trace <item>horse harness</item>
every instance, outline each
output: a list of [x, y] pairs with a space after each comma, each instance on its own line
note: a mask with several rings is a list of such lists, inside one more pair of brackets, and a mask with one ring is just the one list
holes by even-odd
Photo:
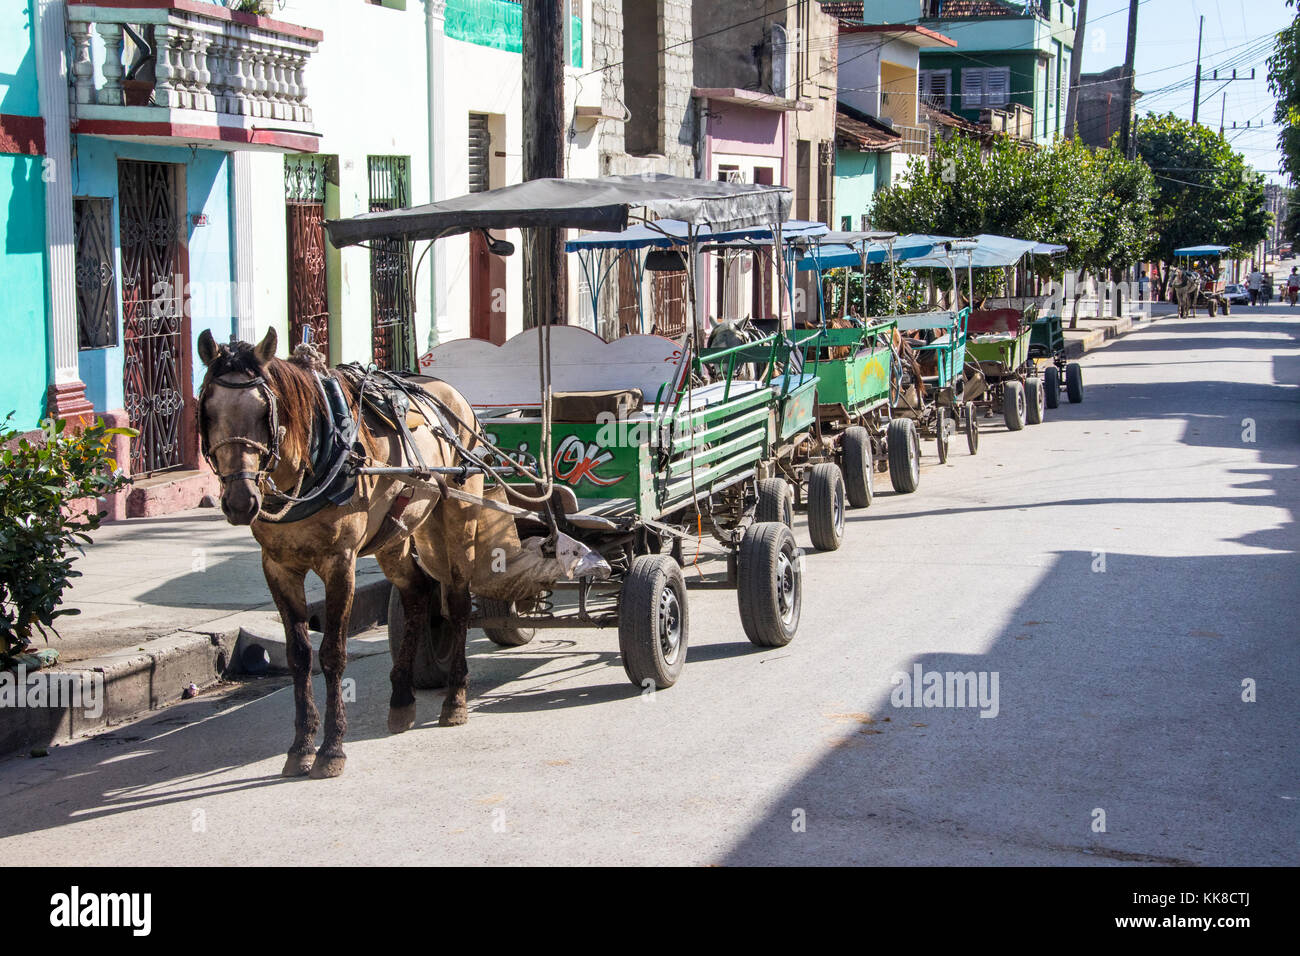
[[[388, 372], [354, 364], [339, 366], [339, 371], [357, 391], [360, 414], [354, 418], [338, 377], [311, 370], [324, 401], [311, 435], [310, 465], [300, 471], [293, 493], [280, 490], [270, 476], [281, 461], [280, 445], [283, 432], [276, 395], [265, 377], [259, 374], [245, 380], [211, 379], [204, 388], [257, 389], [262, 393], [267, 409], [268, 444], [243, 436], [232, 436], [208, 446], [204, 394], [199, 395], [201, 452], [223, 486], [234, 480], [248, 480], [267, 487], [269, 494], [285, 502], [281, 511], [259, 515], [259, 519], [279, 524], [305, 520], [329, 505], [344, 506], [354, 497], [360, 469], [369, 458], [357, 440], [361, 416], [368, 412], [395, 431], [407, 462], [414, 463], [413, 476], [423, 484], [433, 477], [416, 443], [408, 416], [415, 412], [422, 419], [413, 426], [427, 425], [435, 436], [455, 449], [462, 468], [468, 469], [472, 458], [445, 416], [440, 402], [415, 383]], [[360, 555], [372, 554], [395, 539], [410, 533], [401, 516], [417, 490], [417, 484], [404, 483], [374, 536], [361, 548]], [[223, 474], [216, 465], [215, 452], [229, 445], [243, 445], [259, 453], [257, 471], [242, 470]], [[469, 470], [459, 477], [450, 476], [462, 485]]]

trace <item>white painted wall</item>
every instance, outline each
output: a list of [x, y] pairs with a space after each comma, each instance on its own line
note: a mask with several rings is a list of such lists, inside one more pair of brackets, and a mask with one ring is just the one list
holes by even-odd
[[[409, 0], [404, 10], [359, 3], [321, 3], [316, 0], [288, 0], [275, 17], [322, 30], [325, 36], [305, 78], [317, 128], [322, 134], [320, 154], [339, 156], [338, 216], [345, 217], [368, 211], [367, 156], [409, 155], [413, 204], [431, 202], [428, 153], [429, 115], [424, 2]], [[468, 192], [468, 124], [471, 111], [491, 115], [492, 151], [506, 154], [493, 160], [493, 187], [522, 181], [522, 56], [453, 39], [443, 39], [443, 125], [438, 138], [442, 199]], [[254, 302], [258, 335], [273, 324], [287, 340], [287, 258], [282, 155], [268, 153], [254, 155], [255, 210], [251, 228], [256, 254]], [[417, 274], [416, 352], [425, 352], [435, 341], [469, 336], [469, 238], [442, 239], [443, 262], [438, 279], [443, 289], [444, 321], [432, 330], [429, 255]], [[371, 354], [369, 255], [365, 249], [332, 250], [328, 266], [338, 278], [339, 294], [331, 299], [331, 312], [339, 317], [335, 361], [369, 361]], [[575, 104], [600, 105], [600, 77], [591, 75], [591, 0], [574, 0], [584, 5], [584, 68], [566, 68], [566, 115], [572, 117]], [[594, 127], [585, 123], [567, 145], [567, 173], [571, 176], [599, 176], [599, 156]], [[507, 259], [507, 330], [512, 335], [523, 327], [522, 253]], [[578, 273], [576, 261], [570, 263], [571, 313], [577, 315]], [[506, 237], [520, 247], [518, 232]]]

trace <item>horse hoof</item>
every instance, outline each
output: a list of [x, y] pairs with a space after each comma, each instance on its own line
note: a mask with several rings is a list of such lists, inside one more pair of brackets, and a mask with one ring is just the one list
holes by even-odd
[[461, 726], [467, 723], [468, 719], [467, 709], [464, 706], [443, 711], [440, 716], [439, 725], [445, 727]]
[[405, 707], [397, 708], [391, 708], [388, 717], [388, 729], [391, 734], [398, 734], [410, 729], [414, 726], [416, 717], [416, 704], [413, 703]]
[[281, 772], [282, 776], [289, 777], [296, 777], [305, 775], [312, 770], [315, 757], [315, 753], [297, 754], [290, 753], [287, 758]]
[[346, 761], [345, 755], [341, 754], [327, 757], [318, 755], [312, 766], [309, 774], [312, 779], [324, 779], [338, 777], [343, 773]]

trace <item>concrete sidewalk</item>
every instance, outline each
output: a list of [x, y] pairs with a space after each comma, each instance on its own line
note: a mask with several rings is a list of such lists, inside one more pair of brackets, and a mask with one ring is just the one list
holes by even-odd
[[[43, 672], [83, 685], [102, 680], [103, 711], [90, 718], [84, 708], [27, 707], [0, 709], [0, 754], [20, 749], [39, 748], [114, 724], [181, 699], [191, 683], [202, 690], [239, 671], [239, 656], [245, 644], [254, 640], [268, 650], [273, 665], [283, 661], [283, 630], [261, 570], [260, 550], [248, 529], [230, 526], [217, 509], [196, 509], [167, 516], [133, 519], [103, 525], [73, 567], [82, 573], [65, 596], [65, 606], [80, 609], [79, 615], [58, 618], [58, 635], [47, 644], [61, 653], [58, 666]], [[354, 635], [385, 622], [389, 586], [372, 557], [358, 563], [357, 588], [350, 629]], [[325, 589], [315, 575], [309, 575], [307, 592], [312, 630], [320, 630]]]
[[[103, 679], [104, 712], [93, 720], [70, 708], [0, 708], [0, 755], [19, 749], [39, 748], [120, 722], [179, 700], [191, 683], [202, 690], [237, 672], [243, 647], [254, 640], [269, 651], [273, 667], [284, 660], [282, 627], [263, 578], [260, 551], [249, 530], [228, 525], [218, 509], [194, 509], [165, 516], [128, 519], [103, 525], [74, 567], [81, 572], [64, 603], [82, 613], [59, 619], [59, 636], [49, 643], [60, 652], [60, 664], [52, 671], [83, 681]], [[385, 622], [389, 587], [372, 558], [360, 561], [350, 632], [354, 635]], [[1084, 318], [1075, 330], [1066, 329], [1067, 354], [1073, 359], [1147, 323], [1121, 319]], [[313, 632], [321, 629], [324, 589], [313, 574], [307, 580]], [[350, 641], [350, 656], [387, 651], [372, 641]], [[1154, 303], [1153, 319], [1177, 313], [1172, 304]]]

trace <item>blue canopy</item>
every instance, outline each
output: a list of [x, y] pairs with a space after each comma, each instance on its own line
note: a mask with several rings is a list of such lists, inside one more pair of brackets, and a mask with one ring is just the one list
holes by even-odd
[[1180, 248], [1174, 250], [1175, 257], [1187, 257], [1191, 258], [1204, 257], [1218, 257], [1230, 252], [1230, 247], [1218, 245], [1203, 245]]
[[[982, 234], [974, 237], [975, 246], [971, 253], [970, 264], [971, 268], [1007, 268], [1015, 265], [1025, 256], [1035, 254], [1049, 254], [1053, 251], [1066, 248], [989, 234]], [[920, 268], [949, 268], [949, 258], [947, 254], [939, 254], [908, 262], [909, 267]], [[966, 266], [966, 255], [959, 252], [955, 257], [956, 264]], [[1040, 251], [1040, 246], [1050, 251], [1045, 253]]]
[[860, 266], [863, 260], [862, 249], [866, 250], [866, 263], [877, 264], [890, 260], [901, 261], [930, 255], [937, 244], [947, 241], [946, 237], [913, 234], [895, 237], [891, 240], [868, 239], [847, 243], [833, 241], [839, 234], [830, 234], [822, 239], [832, 241], [819, 243], [811, 247], [797, 265], [799, 271], [823, 271], [834, 268]]
[[[567, 253], [598, 249], [619, 249], [668, 248], [677, 245], [686, 245], [690, 240], [690, 225], [680, 220], [659, 220], [652, 224], [638, 224], [620, 232], [595, 232], [567, 241], [565, 246]], [[748, 240], [756, 244], [772, 238], [772, 230], [766, 227], [755, 227], [715, 232], [706, 225], [695, 226], [695, 240], [700, 243], [719, 243], [740, 240]], [[787, 241], [824, 234], [830, 230], [824, 223], [790, 220], [782, 224], [782, 236]]]

